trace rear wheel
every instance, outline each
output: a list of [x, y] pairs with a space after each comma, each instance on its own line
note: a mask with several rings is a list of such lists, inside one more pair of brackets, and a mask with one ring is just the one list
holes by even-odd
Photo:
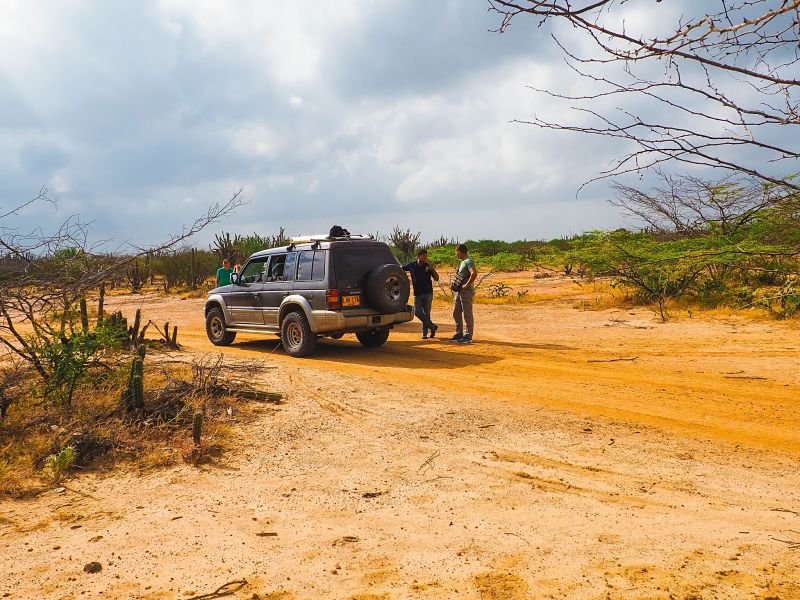
[[226, 346], [231, 344], [234, 340], [236, 336], [236, 332], [229, 332], [226, 325], [224, 315], [220, 307], [214, 307], [206, 314], [206, 329], [208, 338], [214, 345], [221, 346]]
[[356, 333], [357, 339], [366, 347], [378, 347], [384, 344], [388, 340], [390, 329], [387, 327]]
[[288, 355], [295, 357], [304, 357], [309, 355], [314, 352], [317, 342], [317, 337], [313, 332], [304, 314], [297, 312], [291, 312], [285, 316], [281, 325], [281, 338], [282, 344]]

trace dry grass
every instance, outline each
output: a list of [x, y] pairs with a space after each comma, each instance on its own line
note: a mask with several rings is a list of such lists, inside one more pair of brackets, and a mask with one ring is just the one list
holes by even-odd
[[[129, 364], [126, 360], [100, 385], [86, 385], [76, 393], [72, 409], [48, 406], [30, 396], [20, 399], [9, 408], [6, 418], [0, 425], [0, 494], [21, 497], [36, 494], [52, 484], [44, 468], [47, 457], [68, 446], [73, 446], [78, 454], [76, 466], [65, 475], [87, 469], [102, 470], [112, 468], [120, 463], [132, 465], [141, 470], [161, 468], [183, 460], [201, 463], [219, 459], [235, 440], [235, 422], [247, 420], [254, 414], [247, 401], [193, 389], [191, 364], [159, 363], [157, 357], [149, 357], [145, 362], [146, 409], [140, 414], [128, 415], [120, 407], [120, 392], [126, 380]], [[195, 448], [192, 438], [192, 421], [194, 413], [202, 410], [205, 416], [200, 448]], [[234, 408], [235, 421], [226, 413], [229, 406]]]

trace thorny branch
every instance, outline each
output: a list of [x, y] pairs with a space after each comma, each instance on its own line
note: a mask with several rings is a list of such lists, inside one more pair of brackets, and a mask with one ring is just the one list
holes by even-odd
[[[540, 28], [551, 24], [550, 35], [577, 76], [591, 85], [589, 94], [566, 93], [551, 89], [531, 88], [536, 91], [567, 102], [577, 118], [552, 120], [538, 116], [517, 122], [543, 127], [617, 138], [638, 148], [626, 153], [595, 179], [636, 172], [671, 162], [715, 168], [778, 185], [796, 193], [800, 186], [790, 173], [775, 174], [774, 163], [800, 160], [797, 139], [787, 128], [800, 126], [800, 79], [795, 78], [800, 64], [800, 0], [718, 0], [714, 3], [695, 3], [692, 16], [678, 18], [670, 28], [662, 26], [673, 18], [671, 3], [647, 3], [647, 29], [634, 29], [629, 18], [639, 3], [616, 0], [488, 0], [489, 10], [501, 16], [498, 31], [503, 32], [519, 18], [534, 18]], [[580, 53], [571, 50], [577, 33], [590, 49]], [[606, 102], [625, 98], [630, 108], [612, 109]], [[646, 118], [645, 114], [659, 115], [656, 119]]]
[[24, 232], [8, 223], [10, 218], [40, 203], [54, 204], [44, 186], [36, 196], [11, 208], [0, 211], [0, 349], [18, 356], [32, 365], [41, 376], [45, 377], [44, 368], [29, 340], [30, 331], [40, 336], [68, 337], [75, 325], [73, 315], [76, 306], [86, 295], [120, 274], [139, 258], [168, 250], [234, 211], [243, 204], [241, 188], [224, 202], [215, 204], [178, 233], [171, 236], [165, 241], [151, 246], [129, 245], [109, 252], [105, 241], [93, 241], [90, 237], [90, 226], [72, 215], [51, 233], [39, 228]]

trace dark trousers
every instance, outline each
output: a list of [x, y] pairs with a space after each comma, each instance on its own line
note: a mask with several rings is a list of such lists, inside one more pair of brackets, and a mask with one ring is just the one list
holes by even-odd
[[430, 317], [433, 297], [432, 293], [427, 294], [414, 295], [414, 306], [415, 314], [422, 323], [422, 331], [423, 335], [427, 335], [428, 331], [433, 329], [433, 324]]

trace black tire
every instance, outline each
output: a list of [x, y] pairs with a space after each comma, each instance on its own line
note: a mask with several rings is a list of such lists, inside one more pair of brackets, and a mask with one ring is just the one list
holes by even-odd
[[304, 314], [297, 312], [291, 312], [286, 315], [281, 324], [281, 341], [284, 349], [290, 356], [297, 357], [304, 357], [313, 353], [316, 347], [317, 341], [317, 336], [313, 332]]
[[366, 347], [371, 348], [378, 347], [384, 344], [388, 339], [390, 331], [389, 327], [385, 327], [362, 332], [357, 332], [356, 336], [360, 343]]
[[206, 319], [206, 329], [208, 338], [214, 345], [221, 346], [226, 346], [231, 344], [234, 340], [236, 336], [236, 332], [231, 332], [227, 330], [225, 319], [222, 309], [218, 307], [214, 307], [207, 312]]
[[372, 308], [382, 313], [395, 313], [404, 311], [408, 301], [410, 292], [410, 286], [407, 276], [401, 267], [396, 264], [385, 264], [374, 269], [367, 278], [366, 289], [367, 300]]

